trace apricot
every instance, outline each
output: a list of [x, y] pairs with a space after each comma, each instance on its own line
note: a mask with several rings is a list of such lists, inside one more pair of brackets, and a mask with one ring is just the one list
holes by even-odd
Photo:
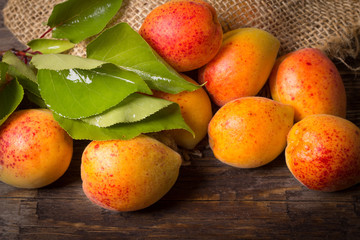
[[[184, 91], [177, 94], [171, 94], [163, 92], [158, 91], [154, 91], [154, 96], [167, 100], [178, 103], [180, 107], [182, 115], [185, 121], [194, 132], [195, 136], [191, 133], [185, 130], [180, 129], [170, 130], [168, 131], [175, 141], [177, 145], [187, 149], [193, 149], [207, 134], [207, 127], [212, 117], [212, 108], [210, 99], [207, 94], [203, 88], [200, 88], [192, 92]], [[181, 74], [186, 80], [194, 84], [198, 84], [194, 80], [187, 76], [183, 74]]]
[[42, 109], [28, 109], [14, 112], [0, 127], [0, 180], [12, 186], [22, 188], [39, 188], [47, 185], [55, 181], [63, 175], [68, 168], [71, 161], [73, 150], [73, 140], [60, 126], [54, 119], [50, 110]]
[[161, 198], [169, 191], [176, 181], [179, 173], [179, 169], [182, 161], [179, 154], [162, 143], [146, 135], [141, 135], [129, 140], [93, 141], [85, 148], [82, 157], [81, 169], [82, 187], [84, 192], [89, 199], [94, 203], [106, 209], [117, 211], [136, 211], [147, 207], [158, 201]]
[[280, 58], [275, 65], [270, 77], [269, 82], [272, 98], [277, 101], [294, 106], [295, 112], [295, 121], [298, 121], [309, 115], [316, 114], [330, 114], [345, 118], [346, 114], [346, 92], [340, 75], [335, 65], [324, 53], [317, 49], [313, 48], [306, 48], [288, 54]]
[[294, 111], [292, 107], [263, 97], [244, 97], [228, 102], [217, 111], [208, 126], [209, 143], [215, 157], [224, 163], [235, 167], [244, 168], [253, 168], [262, 166], [274, 160], [284, 149], [286, 145], [286, 137], [293, 124]]
[[204, 65], [212, 59], [218, 51], [221, 45], [223, 32], [220, 24], [218, 20], [216, 10], [207, 2], [200, 0], [174, 0], [159, 6], [149, 13], [145, 19], [139, 31], [140, 34], [156, 52], [178, 72], [183, 72], [196, 69]]
[[198, 78], [200, 83], [204, 84], [211, 98], [216, 105], [221, 106], [228, 102], [237, 98], [256, 95], [262, 89], [268, 78], [275, 62], [280, 45], [278, 39], [268, 32], [254, 28], [241, 28], [225, 33], [223, 39], [222, 45], [218, 53], [210, 62], [200, 69]]
[[287, 166], [295, 178], [309, 189], [328, 192], [339, 191], [350, 187], [360, 182], [360, 129], [353, 123], [345, 119], [336, 116], [324, 114], [317, 114], [306, 117], [294, 125], [287, 138], [288, 144], [285, 151], [286, 162]]

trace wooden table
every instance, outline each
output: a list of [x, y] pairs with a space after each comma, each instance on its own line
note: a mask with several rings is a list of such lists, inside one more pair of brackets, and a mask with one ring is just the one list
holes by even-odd
[[[82, 191], [80, 175], [80, 164], [81, 154], [88, 141], [74, 141], [75, 150], [70, 168], [58, 181], [44, 188], [34, 190], [18, 189], [0, 182], [0, 239], [156, 239], [160, 238], [169, 239], [360, 239], [360, 185], [336, 193], [325, 193], [308, 190], [294, 179], [286, 166], [283, 154], [268, 165], [255, 169], [236, 169], [225, 165], [216, 160], [207, 145], [207, 138], [198, 147], [201, 155], [191, 155], [190, 165], [182, 166], [178, 180], [173, 188], [158, 202], [146, 209], [134, 212], [121, 213], [108, 211], [94, 205], [87, 199]], [[360, 75], [350, 71], [342, 64], [336, 63], [343, 77], [348, 96], [348, 119], [360, 127]], [[6, 50], [14, 47], [20, 49], [24, 48], [4, 26], [2, 16], [0, 16], [0, 50]], [[6, 1], [0, 0], [0, 9], [4, 7]]]

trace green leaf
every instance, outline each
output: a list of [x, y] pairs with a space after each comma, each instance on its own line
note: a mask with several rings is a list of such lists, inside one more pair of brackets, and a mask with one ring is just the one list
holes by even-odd
[[6, 119], [10, 116], [10, 114], [14, 112], [22, 100], [23, 99], [24, 91], [22, 87], [15, 78], [8, 83], [6, 84], [2, 90], [0, 90], [0, 125], [4, 123]]
[[176, 103], [162, 99], [140, 94], [134, 93], [129, 96], [121, 102], [116, 106], [108, 110], [101, 114], [92, 117], [81, 119], [86, 123], [100, 127], [108, 127], [115, 124], [123, 122], [136, 122], [142, 120], [151, 115], [170, 105]]
[[40, 96], [40, 93], [39, 93], [37, 80], [35, 72], [31, 65], [26, 64], [22, 61], [15, 55], [11, 52], [9, 51], [4, 54], [3, 58], [3, 62], [7, 63], [9, 66], [8, 73], [12, 76], [17, 77], [20, 84], [26, 89], [36, 95]]
[[6, 75], [6, 74], [8, 70], [8, 66], [9, 68], [8, 64], [4, 63], [5, 62], [0, 62], [0, 88], [7, 82]]
[[109, 127], [103, 128], [88, 124], [80, 120], [67, 119], [55, 114], [54, 115], [55, 118], [59, 123], [69, 134], [73, 139], [84, 140], [84, 139], [91, 140], [103, 140], [126, 139], [130, 139], [137, 136], [142, 133], [158, 132], [162, 130], [179, 129], [185, 129], [191, 132], [193, 131], [187, 126], [182, 117], [179, 106], [176, 104], [172, 104], [167, 107], [141, 121], [130, 123], [120, 123]]
[[106, 64], [98, 68], [89, 70], [75, 69], [56, 71], [44, 69], [38, 71], [38, 78], [41, 95], [48, 107], [61, 116], [73, 119], [84, 118], [98, 114], [116, 105], [132, 93], [137, 92], [152, 94], [145, 82], [135, 73], [121, 69], [114, 65], [110, 64]]
[[64, 38], [69, 39], [72, 43], [77, 43], [89, 37], [99, 33], [107, 24], [119, 10], [123, 0], [69, 0], [55, 6], [48, 20], [47, 25], [53, 28], [52, 35], [55, 38]]
[[38, 51], [44, 54], [56, 53], [60, 53], [70, 49], [74, 47], [76, 45], [68, 40], [45, 39], [35, 39], [26, 44], [34, 51]]
[[31, 63], [38, 69], [45, 69], [59, 71], [59, 70], [74, 69], [92, 69], [97, 68], [101, 66], [107, 62], [97, 60], [84, 58], [76, 56], [65, 54], [46, 54], [44, 55], [36, 55], [32, 57]]
[[147, 43], [143, 38], [126, 23], [121, 23], [105, 31], [87, 46], [87, 57], [113, 63], [125, 68], [138, 74], [146, 81], [150, 88], [170, 93], [178, 93], [182, 91], [192, 91], [198, 89], [199, 87], [187, 81], [183, 78], [160, 57]]

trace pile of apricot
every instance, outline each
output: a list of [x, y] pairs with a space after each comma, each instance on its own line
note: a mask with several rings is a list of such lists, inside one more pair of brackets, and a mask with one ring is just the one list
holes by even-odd
[[[180, 148], [192, 149], [208, 135], [209, 144], [216, 158], [226, 164], [239, 168], [254, 168], [262, 166], [274, 160], [285, 150], [286, 163], [293, 176], [310, 189], [325, 191], [338, 191], [360, 183], [360, 128], [346, 119], [346, 92], [340, 75], [333, 62], [320, 50], [312, 48], [300, 49], [278, 58], [280, 43], [278, 39], [270, 33], [257, 28], [242, 28], [223, 33], [214, 8], [208, 3], [202, 0], [173, 0], [155, 8], [145, 19], [139, 33], [153, 49], [187, 80], [205, 86], [195, 91], [171, 94], [155, 91], [154, 96], [178, 103], [184, 119], [194, 132], [195, 136], [184, 130], [170, 130], [166, 132]], [[155, 139], [144, 135], [128, 140], [99, 141], [91, 142], [83, 152], [81, 170], [84, 192], [89, 199], [100, 206], [108, 209], [120, 211], [132, 211], [148, 207], [162, 197], [174, 184], [178, 176], [182, 158], [176, 151]], [[31, 151], [15, 158], [7, 144], [16, 144], [21, 147], [23, 142], [11, 142], [7, 139], [13, 134], [10, 123], [5, 123], [0, 130], [0, 180], [21, 187], [39, 187], [51, 182], [63, 173], [63, 169], [68, 165], [70, 149], [60, 150], [66, 155], [60, 157], [63, 161], [59, 166], [56, 174], [46, 172], [42, 177], [49, 181], [33, 180], [22, 171], [29, 171], [45, 162], [38, 160], [31, 166], [24, 163], [24, 168], [13, 172], [7, 167], [14, 163], [16, 169], [22, 157], [32, 155]], [[46, 130], [38, 130], [49, 138], [61, 136], [59, 141], [60, 147], [69, 146], [70, 140], [59, 128], [47, 120]], [[272, 98], [258, 96], [259, 92], [268, 83]], [[34, 158], [41, 154], [51, 154], [50, 143], [45, 143], [49, 148], [38, 148]], [[198, 74], [194, 79], [188, 78], [189, 72]], [[51, 127], [57, 129], [60, 133], [48, 133]], [[18, 126], [26, 132], [29, 127]], [[23, 181], [32, 182], [23, 186]], [[211, 109], [216, 109], [215, 115]]]

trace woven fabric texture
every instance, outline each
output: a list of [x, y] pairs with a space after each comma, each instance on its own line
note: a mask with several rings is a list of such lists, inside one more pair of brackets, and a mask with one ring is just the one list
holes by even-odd
[[[242, 27], [256, 27], [268, 31], [278, 38], [281, 42], [280, 55], [305, 47], [313, 47], [321, 49], [331, 58], [344, 59], [348, 57], [356, 58], [359, 54], [360, 50], [358, 35], [360, 35], [360, 0], [252, 0], [207, 0], [217, 11], [219, 20], [223, 28], [224, 32]], [[29, 41], [42, 35], [48, 29], [45, 25], [54, 5], [64, 0], [9, 0], [3, 11], [5, 24], [20, 41], [25, 44]], [[166, 0], [123, 0], [123, 5], [109, 26], [113, 25], [119, 22], [127, 22], [134, 30], [138, 30], [147, 14], [157, 6], [168, 1]], [[72, 54], [85, 56], [86, 41], [72, 49]]]

